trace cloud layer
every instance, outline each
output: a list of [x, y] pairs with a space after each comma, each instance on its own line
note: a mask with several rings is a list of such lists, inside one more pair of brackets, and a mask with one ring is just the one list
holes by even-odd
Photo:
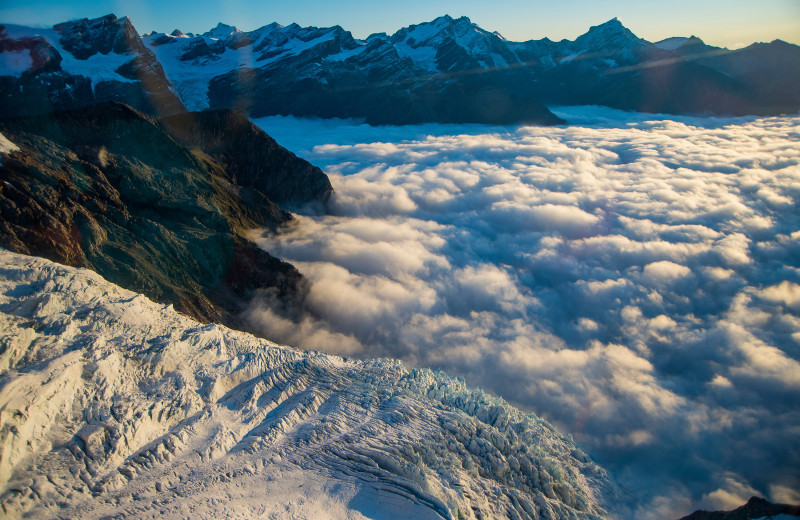
[[295, 225], [278, 236], [256, 236], [265, 249], [295, 264], [311, 281], [310, 301], [314, 314], [294, 323], [279, 317], [265, 303], [249, 310], [252, 323], [280, 341], [343, 355], [397, 357], [412, 365], [440, 367], [542, 416], [576, 437], [598, 460], [612, 469], [640, 502], [636, 518], [677, 518], [694, 507], [717, 508], [745, 501], [755, 492], [780, 500], [800, 500], [800, 435], [800, 117], [718, 119], [656, 117], [595, 108], [572, 108], [558, 114], [577, 125], [557, 128], [524, 127], [436, 126], [372, 128], [346, 121], [331, 123], [272, 118], [256, 121], [280, 142], [328, 172], [336, 190], [331, 216], [299, 215]]

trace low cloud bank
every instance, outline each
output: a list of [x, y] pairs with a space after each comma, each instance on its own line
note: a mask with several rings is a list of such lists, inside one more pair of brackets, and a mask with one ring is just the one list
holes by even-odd
[[277, 340], [343, 355], [396, 357], [412, 365], [440, 367], [544, 417], [575, 436], [599, 461], [611, 468], [640, 502], [635, 518], [676, 518], [696, 507], [711, 509], [745, 501], [756, 492], [780, 501], [799, 501], [800, 431], [800, 117], [719, 119], [657, 117], [596, 108], [560, 110], [559, 115], [580, 125], [560, 128], [455, 126], [367, 127], [350, 122], [310, 122], [284, 117], [256, 121], [279, 141], [328, 172], [336, 191], [332, 216], [299, 216], [294, 226], [278, 236], [255, 236], [264, 249], [295, 264], [312, 281], [309, 298], [314, 314], [297, 323], [278, 317], [265, 302], [249, 310], [250, 321]]

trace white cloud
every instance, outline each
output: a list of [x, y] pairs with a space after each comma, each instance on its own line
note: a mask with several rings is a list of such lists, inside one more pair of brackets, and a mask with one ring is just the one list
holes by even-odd
[[260, 123], [283, 144], [329, 172], [336, 191], [329, 216], [299, 216], [296, 226], [281, 234], [258, 238], [266, 250], [296, 264], [310, 281], [310, 315], [286, 321], [265, 307], [250, 309], [251, 322], [281, 341], [347, 355], [397, 357], [412, 365], [441, 367], [552, 421], [571, 434], [636, 493], [641, 505], [633, 516], [653, 519], [657, 510], [678, 517], [694, 508], [732, 504], [751, 491], [786, 496], [800, 463], [800, 393], [800, 177], [799, 118], [684, 118], [624, 113], [595, 108], [573, 108], [558, 112], [581, 125], [551, 128], [428, 125], [372, 128], [350, 122], [331, 123], [270, 118]]
[[523, 232], [528, 231], [557, 232], [563, 235], [584, 234], [590, 232], [591, 226], [600, 221], [599, 217], [590, 214], [575, 206], [569, 205], [558, 205], [547, 203], [535, 205], [506, 201], [500, 201], [493, 203], [487, 214], [487, 218], [494, 222], [506, 232]]
[[691, 270], [687, 267], [664, 259], [663, 261], [653, 262], [644, 266], [643, 271], [643, 275], [645, 279], [657, 284], [668, 283], [674, 280], [683, 278], [691, 274]]
[[724, 477], [724, 486], [705, 495], [704, 498], [710, 505], [712, 509], [721, 510], [729, 510], [734, 509], [744, 504], [750, 497], [759, 495], [759, 493], [745, 482], [743, 482], [740, 476], [731, 474]]
[[800, 489], [796, 482], [792, 485], [784, 485], [776, 484], [770, 486], [770, 493], [772, 500], [778, 503], [791, 504], [796, 504], [800, 503]]
[[794, 311], [800, 312], [800, 284], [794, 283], [784, 280], [779, 284], [768, 287], [760, 292], [760, 296], [766, 300], [782, 304]]

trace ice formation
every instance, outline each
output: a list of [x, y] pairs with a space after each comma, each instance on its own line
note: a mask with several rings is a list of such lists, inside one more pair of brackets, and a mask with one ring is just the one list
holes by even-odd
[[289, 348], [213, 324], [204, 326], [140, 295], [114, 286], [94, 273], [0, 250], [0, 506], [4, 516], [47, 518], [102, 518], [110, 515], [128, 518], [499, 518], [592, 519], [612, 516], [620, 495], [611, 478], [578, 447], [539, 418], [521, 413], [500, 399], [466, 387], [463, 381], [426, 369], [408, 371], [401, 363], [387, 360], [357, 361]]

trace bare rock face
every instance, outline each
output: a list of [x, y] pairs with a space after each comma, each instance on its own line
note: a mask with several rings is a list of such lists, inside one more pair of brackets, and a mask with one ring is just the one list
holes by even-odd
[[[19, 116], [41, 114], [55, 110], [72, 109], [103, 101], [120, 101], [149, 114], [164, 115], [185, 111], [185, 107], [172, 91], [161, 65], [150, 50], [145, 46], [128, 18], [116, 18], [113, 14], [91, 20], [85, 19], [58, 24], [51, 30], [16, 28], [12, 31], [0, 25], [0, 53], [28, 51], [32, 65], [25, 71], [0, 71], [0, 113], [4, 116]], [[70, 58], [70, 65], [65, 68], [63, 52]], [[97, 70], [104, 71], [98, 76]]]
[[225, 165], [235, 181], [239, 186], [256, 189], [281, 206], [295, 206], [315, 202], [325, 202], [333, 191], [327, 176], [319, 169], [280, 146], [268, 135], [244, 117], [230, 110], [222, 109], [180, 114], [164, 118], [160, 121], [175, 139], [187, 146], [201, 148], [218, 162]]
[[682, 520], [756, 520], [762, 518], [771, 518], [780, 515], [800, 516], [800, 506], [784, 504], [775, 504], [759, 497], [752, 497], [745, 505], [730, 511], [709, 511], [703, 510], [697, 511], [681, 519]]
[[127, 18], [119, 19], [112, 13], [103, 17], [90, 20], [85, 18], [80, 20], [67, 22], [55, 25], [54, 29], [61, 35], [60, 42], [64, 49], [71, 53], [77, 59], [84, 60], [98, 53], [106, 55], [110, 53], [123, 54], [134, 52], [139, 54], [144, 53], [145, 49], [133, 26]]
[[[289, 307], [302, 304], [304, 287], [303, 276], [290, 265], [270, 256], [244, 237], [246, 230], [258, 227], [276, 228], [293, 218], [273, 201], [322, 204], [332, 190], [325, 174], [287, 151], [248, 121], [231, 113], [188, 114], [198, 138], [190, 144], [185, 135], [173, 134], [183, 128], [173, 120], [167, 124], [119, 103], [105, 103], [81, 109], [41, 116], [0, 120], [0, 131], [20, 149], [4, 156], [0, 168], [0, 245], [14, 251], [41, 256], [70, 265], [89, 267], [107, 278], [163, 302], [174, 303], [176, 308], [198, 319], [237, 325], [236, 316], [255, 291], [270, 289]], [[251, 160], [259, 162], [251, 179], [244, 174], [252, 165], [247, 155], [236, 156], [236, 147], [261, 150]], [[212, 135], [235, 137], [236, 145], [226, 140], [214, 141]], [[294, 187], [281, 192], [282, 184]]]

